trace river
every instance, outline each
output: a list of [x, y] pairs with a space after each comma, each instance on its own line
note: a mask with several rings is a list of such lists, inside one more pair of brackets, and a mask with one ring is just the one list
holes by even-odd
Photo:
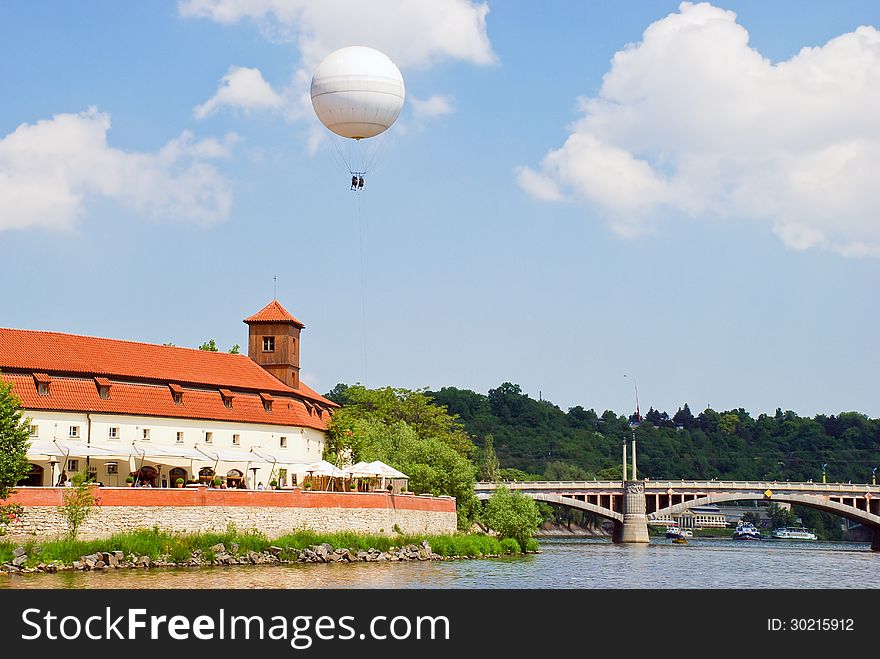
[[728, 539], [691, 539], [687, 545], [676, 545], [663, 538], [652, 538], [650, 545], [615, 545], [604, 539], [569, 539], [547, 538], [541, 540], [541, 553], [519, 557], [474, 560], [391, 563], [308, 564], [131, 570], [0, 576], [0, 588], [87, 589], [227, 588], [234, 589], [284, 588], [291, 589], [318, 588], [423, 588], [466, 589], [470, 588], [611, 589], [646, 588], [655, 589], [682, 588], [734, 589], [751, 588], [880, 588], [880, 552], [872, 552], [868, 544], [833, 542], [801, 542], [781, 541], [739, 542]]

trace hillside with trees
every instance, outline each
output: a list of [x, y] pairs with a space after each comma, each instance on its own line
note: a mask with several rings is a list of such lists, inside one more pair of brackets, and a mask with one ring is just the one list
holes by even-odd
[[[789, 410], [754, 416], [744, 409], [717, 411], [709, 408], [694, 414], [687, 403], [671, 413], [650, 408], [635, 429], [630, 425], [634, 417], [576, 406], [564, 411], [550, 401], [531, 399], [518, 385], [506, 382], [484, 394], [448, 386], [436, 391], [413, 391], [389, 388], [374, 390], [340, 384], [325, 396], [344, 406], [333, 417], [328, 455], [332, 458], [344, 451], [358, 459], [381, 459], [411, 474], [414, 491], [458, 496], [462, 526], [466, 526], [477, 512], [471, 492], [475, 480], [565, 480], [620, 479], [621, 444], [637, 435], [639, 476], [654, 479], [718, 479], [796, 481], [820, 481], [824, 463], [828, 482], [871, 482], [871, 468], [880, 465], [880, 421], [854, 411], [804, 418]], [[839, 525], [829, 514], [797, 506], [796, 513], [825, 538], [841, 537]], [[600, 525], [601, 521], [571, 509], [555, 509], [541, 505], [545, 517], [559, 523]]]
[[635, 431], [630, 425], [631, 417], [607, 410], [601, 413], [576, 405], [565, 412], [548, 400], [533, 400], [515, 384], [505, 383], [485, 394], [449, 387], [424, 393], [460, 421], [480, 451], [489, 439], [501, 472], [519, 474], [522, 479], [542, 479], [619, 478], [621, 445], [635, 433], [638, 444], [639, 476], [654, 479], [724, 479], [798, 481], [819, 480], [825, 463], [828, 482], [870, 482], [872, 467], [880, 465], [880, 421], [856, 412], [800, 417], [795, 412], [777, 409], [774, 415], [760, 414], [756, 418], [743, 408], [721, 411], [706, 409], [694, 415], [686, 402], [672, 414], [650, 408]]

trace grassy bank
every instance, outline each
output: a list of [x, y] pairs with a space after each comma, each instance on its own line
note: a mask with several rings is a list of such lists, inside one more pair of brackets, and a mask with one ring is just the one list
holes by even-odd
[[[83, 556], [98, 552], [121, 551], [126, 555], [147, 556], [152, 560], [164, 560], [177, 563], [185, 563], [197, 552], [210, 561], [215, 557], [211, 548], [221, 543], [227, 547], [238, 545], [238, 553], [268, 551], [271, 546], [283, 548], [279, 558], [295, 558], [294, 552], [325, 543], [335, 548], [347, 548], [355, 551], [373, 549], [381, 551], [428, 541], [434, 553], [444, 557], [460, 556], [475, 557], [490, 555], [507, 555], [520, 553], [520, 547], [514, 539], [500, 540], [483, 534], [439, 535], [374, 535], [345, 532], [325, 534], [302, 530], [271, 539], [258, 532], [241, 532], [231, 528], [223, 533], [204, 533], [184, 534], [151, 529], [116, 534], [108, 538], [96, 540], [60, 540], [18, 542], [0, 541], [0, 564], [12, 562], [15, 547], [24, 547], [28, 558], [26, 566], [57, 561], [69, 565]], [[532, 539], [525, 550], [532, 551], [537, 549], [537, 542]]]

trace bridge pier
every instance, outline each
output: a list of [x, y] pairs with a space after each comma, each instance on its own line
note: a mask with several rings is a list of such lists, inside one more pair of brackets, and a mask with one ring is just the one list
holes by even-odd
[[625, 494], [623, 500], [623, 523], [615, 522], [612, 538], [613, 543], [649, 543], [646, 510], [646, 503], [644, 491], [644, 483], [640, 481], [627, 481], [625, 485]]

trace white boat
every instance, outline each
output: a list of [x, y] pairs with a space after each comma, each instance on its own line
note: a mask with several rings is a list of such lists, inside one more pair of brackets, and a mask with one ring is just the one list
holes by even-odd
[[773, 531], [772, 537], [777, 539], [798, 540], [817, 540], [817, 535], [805, 527], [781, 527]]
[[667, 525], [665, 534], [667, 538], [675, 540], [693, 537], [692, 531], [685, 529], [681, 529], [679, 525], [675, 524]]
[[742, 521], [737, 525], [734, 532], [733, 539], [738, 540], [760, 540], [762, 537], [760, 531], [750, 522], [746, 522]]

